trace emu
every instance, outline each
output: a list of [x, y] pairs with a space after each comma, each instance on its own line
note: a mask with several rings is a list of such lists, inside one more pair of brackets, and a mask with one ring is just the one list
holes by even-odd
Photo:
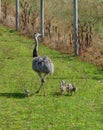
[[39, 88], [36, 92], [37, 93], [39, 93], [40, 90], [43, 86], [44, 90], [44, 97], [45, 95], [45, 89], [44, 85], [46, 78], [47, 75], [49, 74], [53, 74], [54, 70], [54, 65], [52, 61], [49, 57], [45, 56], [38, 56], [38, 37], [42, 35], [39, 33], [34, 33], [34, 38], [35, 44], [33, 52], [33, 56], [32, 67], [35, 72], [37, 72], [38, 75], [41, 81], [41, 84]]
[[60, 92], [62, 95], [65, 91], [69, 93], [68, 94], [72, 95], [72, 92], [76, 92], [77, 91], [77, 87], [73, 84], [62, 81], [60, 83]]

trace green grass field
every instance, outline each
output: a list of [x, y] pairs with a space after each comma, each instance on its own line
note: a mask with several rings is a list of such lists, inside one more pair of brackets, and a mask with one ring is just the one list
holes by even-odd
[[[39, 54], [48, 56], [54, 61], [55, 71], [53, 75], [48, 75], [45, 86], [47, 95], [44, 98], [42, 89], [39, 94], [34, 94], [40, 84], [39, 76], [32, 70], [32, 52], [34, 45], [33, 39], [29, 39], [18, 34], [14, 30], [0, 26], [0, 130], [103, 130], [103, 85], [99, 81], [103, 81], [103, 69], [81, 61], [74, 57], [71, 57], [50, 49], [41, 44], [39, 46]], [[60, 95], [60, 79], [67, 81], [73, 82], [77, 85], [78, 89], [76, 93], [70, 96], [66, 95], [68, 94]], [[29, 89], [32, 94], [30, 97], [26, 97], [24, 93], [24, 86]]]

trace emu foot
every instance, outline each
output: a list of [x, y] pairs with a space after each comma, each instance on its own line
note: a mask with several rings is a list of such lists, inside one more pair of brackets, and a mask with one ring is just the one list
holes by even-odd
[[43, 85], [45, 83], [45, 79], [43, 79], [41, 81]]
[[38, 90], [34, 93], [39, 93], [39, 90]]
[[44, 93], [43, 96], [46, 96], [46, 93]]

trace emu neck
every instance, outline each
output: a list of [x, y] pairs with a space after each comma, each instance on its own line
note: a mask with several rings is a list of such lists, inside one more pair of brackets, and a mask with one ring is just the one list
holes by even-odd
[[33, 57], [37, 57], [38, 55], [38, 39], [36, 38], [34, 38], [35, 42], [35, 44], [33, 52]]

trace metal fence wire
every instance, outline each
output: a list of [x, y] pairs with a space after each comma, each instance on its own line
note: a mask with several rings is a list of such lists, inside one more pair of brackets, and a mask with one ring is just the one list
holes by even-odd
[[[45, 14], [44, 19], [45, 17], [44, 24], [44, 34], [45, 32], [44, 44], [48, 45], [50, 47], [58, 50], [62, 52], [67, 53], [74, 54], [74, 40], [73, 21], [73, 0], [45, 0], [44, 7]], [[102, 19], [103, 13], [103, 1], [101, 0], [78, 0], [78, 11], [79, 15], [78, 32], [78, 39], [79, 55], [83, 55], [82, 54], [86, 49], [87, 48], [93, 44], [93, 38], [95, 33], [99, 33], [102, 37], [102, 28], [100, 28], [100, 25], [103, 25]], [[34, 32], [40, 32], [40, 1], [36, 0], [19, 0], [19, 30], [20, 30], [29, 34], [29, 35], [33, 35]], [[15, 4], [15, 0], [1, 0], [1, 22], [7, 25], [15, 28], [15, 17], [16, 13]]]

